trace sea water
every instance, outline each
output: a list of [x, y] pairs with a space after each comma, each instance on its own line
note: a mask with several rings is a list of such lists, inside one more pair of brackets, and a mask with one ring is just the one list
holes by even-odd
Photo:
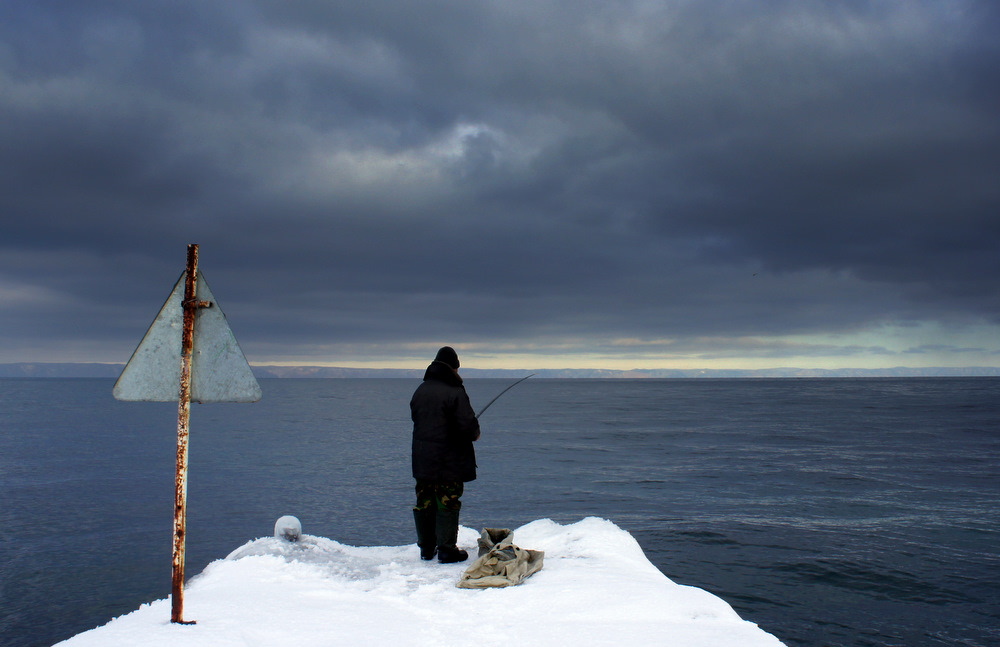
[[[605, 517], [632, 533], [653, 563], [672, 580], [708, 590], [791, 647], [1000, 645], [1000, 378], [645, 380], [546, 380], [534, 378], [509, 391], [484, 414], [478, 451], [479, 479], [467, 485], [461, 523], [471, 527], [515, 527], [541, 517], [567, 523], [589, 516]], [[176, 404], [116, 402], [111, 397], [112, 380], [0, 379], [0, 645], [47, 646], [169, 594], [176, 423]], [[270, 535], [276, 518], [290, 513], [301, 520], [304, 532], [355, 545], [398, 545], [413, 542], [408, 406], [414, 380], [262, 380], [264, 399], [260, 403], [193, 405], [191, 417], [187, 568], [190, 577], [250, 539]], [[466, 382], [474, 406], [481, 406], [510, 382], [476, 378]]]

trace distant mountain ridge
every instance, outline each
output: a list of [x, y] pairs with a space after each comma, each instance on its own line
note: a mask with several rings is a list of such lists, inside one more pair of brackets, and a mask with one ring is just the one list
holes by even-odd
[[33, 363], [16, 363], [0, 364], [0, 378], [92, 378], [109, 377], [118, 378], [125, 364], [91, 363]]
[[[900, 367], [879, 369], [819, 369], [784, 367], [765, 369], [645, 369], [623, 370], [595, 369], [486, 369], [462, 368], [462, 376], [469, 378], [514, 378], [533, 373], [539, 378], [604, 379], [724, 378], [779, 378], [798, 377], [803, 378], [842, 377], [847, 378], [882, 377], [1000, 377], [1000, 367], [947, 367], [925, 368]], [[125, 364], [117, 363], [22, 363], [0, 364], [0, 378], [118, 378]], [[263, 365], [251, 367], [257, 378], [421, 378], [425, 369], [367, 369], [363, 368]]]

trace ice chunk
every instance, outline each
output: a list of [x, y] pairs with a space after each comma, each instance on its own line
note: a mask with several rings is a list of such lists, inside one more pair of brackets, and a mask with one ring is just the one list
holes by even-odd
[[302, 532], [300, 521], [295, 516], [287, 515], [279, 518], [276, 522], [274, 528], [274, 537], [292, 542], [296, 542], [300, 539]]

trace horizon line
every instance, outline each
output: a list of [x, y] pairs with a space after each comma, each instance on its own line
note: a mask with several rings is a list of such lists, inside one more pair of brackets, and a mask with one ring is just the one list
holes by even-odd
[[[817, 368], [790, 366], [776, 366], [768, 368], [634, 368], [628, 369], [606, 368], [487, 368], [465, 367], [460, 371], [468, 378], [507, 377], [531, 373], [540, 378], [628, 378], [635, 379], [721, 377], [776, 377], [1000, 377], [1000, 366], [922, 367], [899, 366], [872, 368]], [[381, 368], [267, 363], [250, 365], [257, 378], [281, 378], [420, 377], [426, 367], [391, 367]], [[27, 377], [51, 378], [94, 377], [117, 377], [126, 362], [0, 362], [0, 377], [10, 378]]]

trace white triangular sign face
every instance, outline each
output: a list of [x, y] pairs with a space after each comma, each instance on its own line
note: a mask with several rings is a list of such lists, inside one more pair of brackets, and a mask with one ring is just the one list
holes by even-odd
[[[261, 389], [202, 273], [198, 272], [196, 292], [198, 301], [210, 301], [212, 306], [196, 309], [191, 371], [191, 401], [196, 402], [255, 402], [261, 398]], [[183, 302], [186, 272], [184, 272], [121, 374], [113, 389], [113, 395], [119, 401], [179, 401], [183, 320]]]

